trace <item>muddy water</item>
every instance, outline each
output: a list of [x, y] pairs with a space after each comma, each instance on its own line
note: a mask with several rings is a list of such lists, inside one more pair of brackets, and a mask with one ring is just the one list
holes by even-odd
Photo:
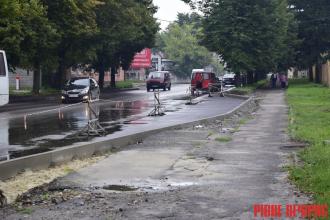
[[93, 119], [99, 116], [99, 122], [105, 129], [107, 135], [121, 130], [124, 123], [130, 123], [129, 118], [135, 115], [139, 115], [149, 109], [149, 104], [145, 101], [123, 102], [122, 101], [107, 103], [96, 103], [91, 106], [95, 113], [94, 115], [86, 103], [76, 105], [71, 108], [58, 109], [45, 113], [37, 113], [23, 117], [10, 119], [7, 121], [2, 120], [0, 130], [0, 160], [6, 160], [52, 150], [56, 148], [70, 145], [74, 143], [91, 140], [92, 136], [81, 135], [80, 131], [86, 127], [89, 119]]

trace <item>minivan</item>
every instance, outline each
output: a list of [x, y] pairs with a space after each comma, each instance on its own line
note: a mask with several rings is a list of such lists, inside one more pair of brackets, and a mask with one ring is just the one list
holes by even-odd
[[191, 80], [191, 92], [193, 96], [197, 90], [202, 91], [208, 91], [211, 85], [217, 83], [217, 79], [215, 73], [207, 71], [205, 71], [202, 69], [195, 69], [192, 71]]
[[148, 77], [146, 81], [146, 85], [147, 91], [150, 91], [152, 89], [162, 89], [165, 91], [167, 90], [165, 89], [171, 90], [171, 76], [170, 72], [166, 71], [157, 71], [149, 73]]

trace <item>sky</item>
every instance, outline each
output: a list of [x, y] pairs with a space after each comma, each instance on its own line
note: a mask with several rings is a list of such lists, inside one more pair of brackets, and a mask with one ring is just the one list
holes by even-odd
[[[155, 16], [156, 18], [160, 19], [159, 21], [161, 24], [161, 29], [164, 30], [168, 26], [169, 22], [165, 22], [168, 21], [174, 21], [176, 18], [178, 12], [182, 13], [186, 13], [191, 12], [191, 11], [190, 7], [181, 0], [153, 0], [154, 4], [154, 5], [158, 6], [158, 11]], [[166, 21], [160, 21], [162, 20], [166, 20]]]

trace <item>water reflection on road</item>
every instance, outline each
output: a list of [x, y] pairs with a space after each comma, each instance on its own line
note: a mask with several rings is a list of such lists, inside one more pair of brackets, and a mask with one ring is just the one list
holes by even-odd
[[[1, 131], [0, 129], [1, 138], [0, 155], [2, 160], [6, 159], [6, 155], [9, 155], [11, 159], [36, 153], [48, 151], [58, 147], [67, 146], [74, 143], [89, 140], [90, 138], [78, 135], [79, 131], [87, 125], [90, 112], [87, 103], [82, 103], [70, 108], [56, 109], [51, 112], [29, 115], [18, 118], [9, 119], [9, 121], [3, 120], [1, 122]], [[118, 119], [126, 119], [131, 116], [140, 114], [149, 107], [147, 101], [134, 101], [130, 102], [118, 101], [105, 103], [96, 103], [92, 105], [99, 118], [100, 124], [106, 129], [106, 133], [110, 134], [121, 129], [122, 124]]]

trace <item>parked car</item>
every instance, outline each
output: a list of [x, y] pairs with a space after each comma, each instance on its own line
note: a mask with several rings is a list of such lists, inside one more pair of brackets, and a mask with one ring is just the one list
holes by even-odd
[[211, 84], [215, 84], [218, 83], [218, 79], [216, 77], [215, 73], [209, 72], [202, 69], [195, 69], [192, 71], [191, 80], [191, 92], [193, 96], [197, 90], [202, 91], [208, 91]]
[[95, 79], [89, 77], [86, 77], [82, 78], [73, 78], [67, 81], [62, 91], [62, 94], [61, 98], [63, 103], [74, 102], [92, 100], [99, 99], [100, 93], [99, 85], [98, 84], [95, 80]]
[[147, 91], [150, 91], [152, 89], [163, 89], [165, 92], [167, 87], [168, 90], [171, 90], [171, 76], [170, 72], [166, 71], [157, 71], [149, 73], [149, 75], [146, 81], [146, 85]]

